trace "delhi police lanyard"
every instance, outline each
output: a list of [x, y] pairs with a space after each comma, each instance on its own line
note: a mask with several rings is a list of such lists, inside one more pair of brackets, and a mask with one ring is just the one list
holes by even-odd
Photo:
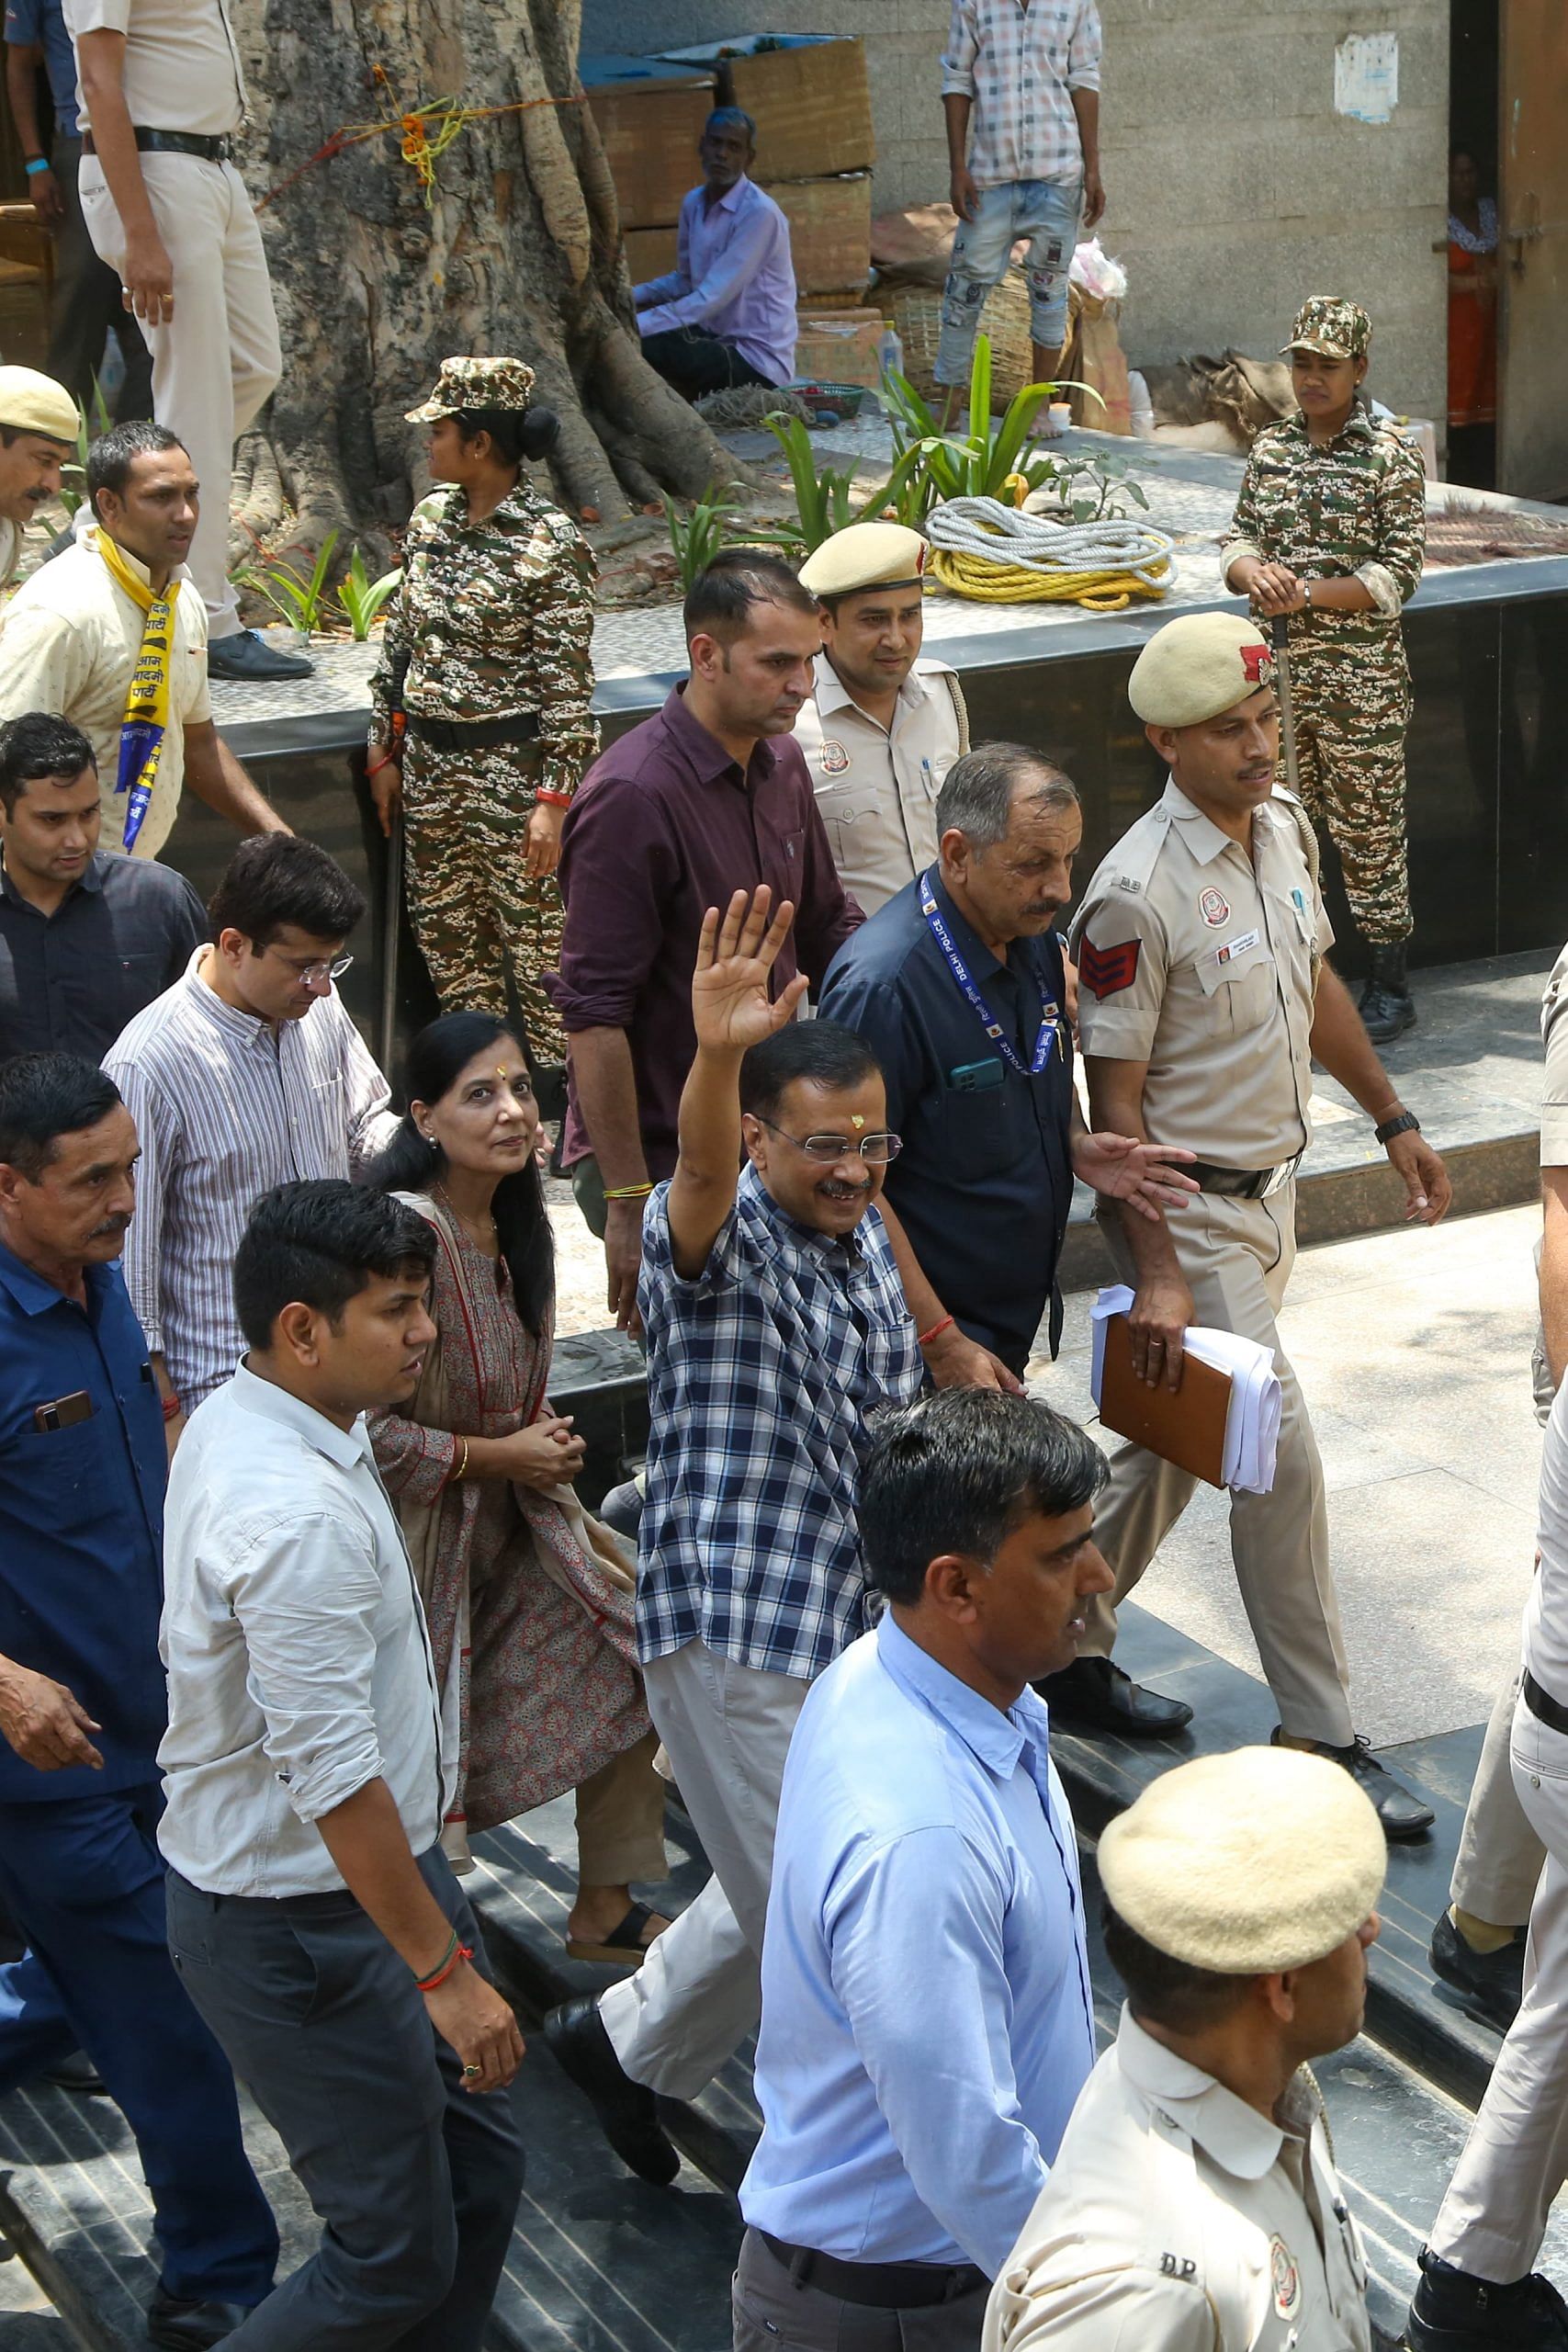
[[1035, 974], [1043, 1014], [1031, 1061], [1026, 1067], [976, 986], [939, 910], [929, 869], [920, 878], [919, 887], [922, 913], [961, 990], [977, 1016], [986, 1034], [1006, 1062], [1016, 1071], [1032, 1078], [1039, 1076], [1045, 1068], [1060, 1031], [1060, 1012], [1043, 978]]

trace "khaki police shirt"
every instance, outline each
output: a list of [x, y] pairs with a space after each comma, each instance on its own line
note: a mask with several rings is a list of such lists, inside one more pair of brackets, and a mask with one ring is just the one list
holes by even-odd
[[1540, 1018], [1545, 1054], [1545, 1076], [1540, 1123], [1540, 1159], [1542, 1167], [1568, 1167], [1568, 946], [1564, 947], [1552, 969], [1544, 992]]
[[1048, 2179], [988, 2299], [982, 2352], [1371, 2352], [1365, 2257], [1330, 2157], [1320, 2095], [1309, 2074], [1297, 2074], [1282, 2103], [1283, 2129], [1144, 2031], [1124, 2008], [1117, 2042], [1100, 2057], [1077, 2103]]
[[1270, 1169], [1302, 1152], [1311, 1140], [1311, 1036], [1318, 965], [1334, 938], [1296, 819], [1281, 795], [1254, 812], [1252, 857], [1206, 817], [1170, 781], [1160, 801], [1134, 824], [1097, 871], [1073, 929], [1073, 948], [1079, 964], [1079, 1037], [1084, 1057], [1148, 1063], [1143, 1109], [1150, 1139], [1189, 1148], [1203, 1161], [1236, 1170]]
[[816, 693], [799, 712], [794, 732], [804, 754], [840, 880], [869, 916], [937, 859], [934, 800], [950, 767], [967, 745], [967, 722], [956, 679], [944, 663], [918, 659], [899, 695], [890, 732], [859, 708], [823, 652], [816, 660]]
[[[97, 551], [96, 526], [28, 579], [0, 614], [0, 722], [37, 710], [62, 713], [90, 739], [99, 772], [102, 849], [120, 851], [127, 799], [117, 793], [120, 733], [134, 665], [141, 648], [146, 616], [115, 582]], [[154, 858], [172, 831], [183, 786], [186, 727], [212, 718], [208, 684], [208, 616], [198, 591], [183, 574], [179, 576], [167, 728], [153, 790], [133, 854]], [[147, 568], [123, 549], [130, 568], [145, 582]]]

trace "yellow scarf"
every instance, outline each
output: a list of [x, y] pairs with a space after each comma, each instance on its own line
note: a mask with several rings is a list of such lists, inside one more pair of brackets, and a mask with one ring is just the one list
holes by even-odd
[[175, 582], [157, 596], [139, 576], [117, 545], [100, 526], [96, 535], [96, 547], [114, 582], [146, 616], [140, 650], [132, 673], [121, 732], [116, 792], [127, 796], [122, 846], [127, 854], [132, 850], [149, 806], [159, 768], [168, 721], [171, 670], [178, 587]]

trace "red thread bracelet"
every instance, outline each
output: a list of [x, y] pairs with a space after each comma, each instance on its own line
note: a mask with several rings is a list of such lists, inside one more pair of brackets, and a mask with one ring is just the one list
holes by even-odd
[[918, 1345], [923, 1349], [954, 1324], [955, 1317], [949, 1312], [925, 1333], [918, 1335]]
[[448, 1959], [434, 1973], [424, 1979], [416, 1980], [416, 1986], [423, 1996], [436, 1989], [453, 1974], [459, 1964], [473, 1960], [473, 1950], [458, 1942]]
[[176, 1394], [161, 1398], [161, 1402], [163, 1417], [165, 1422], [171, 1421], [179, 1416], [182, 1409], [181, 1401]]
[[536, 791], [535, 798], [536, 802], [565, 808], [570, 808], [572, 803], [572, 795], [547, 788], [540, 788]]

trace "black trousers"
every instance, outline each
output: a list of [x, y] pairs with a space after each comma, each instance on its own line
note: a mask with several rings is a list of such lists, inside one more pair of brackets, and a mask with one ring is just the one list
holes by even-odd
[[[479, 2352], [523, 2189], [524, 2158], [510, 2092], [465, 2093], [457, 2056], [435, 2033], [410, 1971], [347, 1892], [277, 1901], [205, 1894], [171, 1870], [167, 1882], [169, 1942], [182, 1983], [278, 2135], [324, 2229], [318, 2251], [225, 2341], [241, 2352]], [[419, 1866], [442, 1909], [483, 1965], [478, 1925], [438, 1848]]]
[[134, 314], [124, 309], [119, 278], [94, 250], [80, 208], [77, 179], [83, 149], [80, 138], [56, 137], [51, 161], [64, 210], [55, 232], [55, 272], [51, 304], [49, 372], [79, 401], [93, 427], [92, 397], [95, 374], [101, 374], [107, 332], [115, 329], [125, 362], [125, 379], [114, 410], [116, 423], [152, 417], [152, 359]]
[[688, 400], [693, 401], [716, 390], [769, 384], [735, 347], [700, 328], [678, 328], [643, 337], [641, 350], [649, 364]]

